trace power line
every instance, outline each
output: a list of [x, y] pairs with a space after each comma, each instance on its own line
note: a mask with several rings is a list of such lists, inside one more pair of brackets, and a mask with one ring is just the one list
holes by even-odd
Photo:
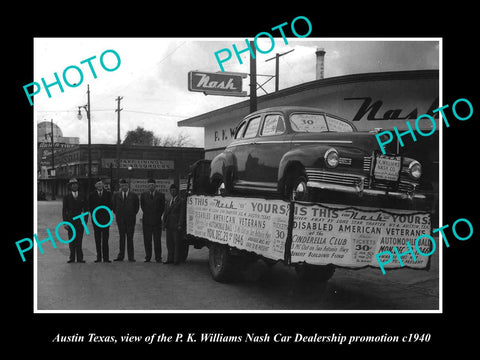
[[[72, 109], [70, 110], [37, 110], [36, 112], [50, 113], [59, 112], [76, 112], [79, 110]], [[93, 109], [90, 111], [112, 111], [112, 109]]]
[[124, 111], [133, 113], [137, 113], [154, 115], [170, 117], [185, 118], [189, 117], [190, 116], [180, 115], [168, 114], [160, 113], [148, 112], [144, 111], [132, 110], [124, 110]]

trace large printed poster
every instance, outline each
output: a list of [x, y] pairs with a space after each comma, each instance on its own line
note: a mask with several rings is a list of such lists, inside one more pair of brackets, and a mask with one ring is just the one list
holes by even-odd
[[[432, 244], [429, 239], [420, 235], [431, 234], [430, 214], [404, 210], [392, 210], [345, 207], [330, 205], [295, 203], [290, 251], [292, 263], [304, 262], [315, 265], [331, 264], [348, 267], [379, 266], [375, 255], [384, 251], [394, 252], [395, 246], [400, 256], [405, 267], [423, 268], [427, 266], [429, 257], [417, 253], [417, 248], [424, 254], [431, 252]], [[252, 198], [189, 196], [187, 202], [187, 233], [196, 236], [258, 254], [273, 260], [284, 259], [285, 249], [289, 226], [290, 203], [280, 200], [269, 200]], [[392, 261], [384, 267], [401, 267], [397, 257], [392, 255]], [[415, 260], [410, 253], [407, 241], [414, 252]], [[386, 262], [383, 255], [381, 259]]]
[[230, 245], [239, 249], [251, 251], [270, 259], [276, 260], [283, 259], [288, 227], [288, 212], [289, 204], [279, 200], [272, 200], [266, 201], [262, 199], [225, 197], [190, 196], [187, 200], [187, 234], [205, 238], [212, 241]]
[[[304, 261], [310, 264], [320, 265], [329, 264], [351, 267], [361, 267], [366, 265], [379, 266], [375, 255], [388, 250], [395, 255], [393, 247], [396, 247], [399, 254], [406, 253], [401, 258], [404, 266], [419, 268], [425, 268], [429, 258], [419, 254], [415, 250], [416, 239], [423, 234], [431, 234], [430, 214], [403, 210], [375, 210], [363, 208], [341, 208], [317, 204], [313, 205], [303, 205], [297, 204], [296, 214], [294, 218], [291, 253], [291, 263]], [[423, 237], [418, 240], [417, 245], [423, 254], [429, 254], [432, 245], [430, 241]], [[392, 256], [392, 261], [384, 267], [401, 267], [397, 256]], [[409, 249], [407, 241], [415, 253], [415, 259], [408, 253]], [[384, 254], [380, 259], [387, 262]]]

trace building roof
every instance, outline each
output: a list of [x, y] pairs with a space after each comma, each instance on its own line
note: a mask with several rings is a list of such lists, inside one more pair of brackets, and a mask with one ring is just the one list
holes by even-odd
[[[438, 79], [439, 74], [439, 70], [415, 70], [411, 71], [398, 71], [382, 72], [353, 74], [335, 77], [320, 79], [304, 83], [280, 90], [276, 92], [257, 97], [257, 108], [260, 109], [266, 107], [264, 104], [271, 100], [313, 89], [343, 84], [373, 81], [424, 79]], [[177, 123], [179, 127], [204, 127], [208, 125], [213, 124], [224, 119], [225, 115], [234, 116], [244, 116], [249, 114], [250, 99], [237, 103], [186, 119], [182, 120]]]

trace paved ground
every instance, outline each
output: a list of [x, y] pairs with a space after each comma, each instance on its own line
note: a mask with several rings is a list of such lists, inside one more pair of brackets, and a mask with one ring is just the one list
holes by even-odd
[[[198, 250], [191, 248], [187, 262], [178, 266], [144, 262], [143, 241], [139, 219], [142, 211], [138, 215], [134, 241], [136, 262], [93, 263], [96, 257], [92, 226], [89, 220], [90, 235], [84, 235], [83, 246], [86, 264], [67, 264], [68, 254], [68, 245], [57, 242], [57, 249], [49, 248], [46, 242], [44, 254], [37, 253], [38, 279], [37, 310], [437, 310], [439, 306], [439, 261], [438, 252], [432, 255], [430, 271], [405, 269], [390, 271], [383, 275], [380, 270], [371, 268], [358, 270], [338, 269], [332, 279], [325, 285], [312, 283], [306, 284], [299, 282], [294, 270], [281, 264], [269, 268], [262, 262], [255, 263], [246, 273], [243, 279], [233, 284], [223, 284], [213, 281], [208, 270], [208, 248]], [[61, 220], [61, 201], [38, 201], [38, 224], [37, 233], [40, 240], [46, 237], [45, 228], [53, 229]], [[114, 221], [110, 229], [110, 258], [115, 258], [118, 252], [118, 231]], [[163, 233], [162, 244], [166, 256], [165, 237]], [[258, 278], [258, 271], [263, 275]]]

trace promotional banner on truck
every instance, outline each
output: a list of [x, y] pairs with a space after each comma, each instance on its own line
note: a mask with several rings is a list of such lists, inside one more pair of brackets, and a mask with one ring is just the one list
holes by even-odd
[[[188, 234], [249, 251], [273, 260], [284, 260], [286, 244], [290, 244], [291, 263], [305, 262], [314, 265], [334, 264], [339, 266], [356, 268], [367, 266], [379, 267], [375, 254], [396, 248], [399, 253], [406, 253], [401, 258], [404, 266], [421, 269], [427, 267], [429, 258], [417, 253], [417, 247], [423, 254], [430, 253], [432, 245], [427, 239], [416, 239], [431, 232], [431, 221], [429, 213], [414, 211], [343, 207], [339, 205], [328, 205], [295, 203], [293, 222], [289, 223], [290, 203], [280, 200], [271, 200], [251, 198], [190, 196], [187, 200], [187, 230]], [[401, 267], [398, 258], [394, 258], [386, 267], [390, 268]], [[412, 256], [407, 242], [412, 244], [415, 260]], [[291, 227], [291, 242], [286, 242]]]

